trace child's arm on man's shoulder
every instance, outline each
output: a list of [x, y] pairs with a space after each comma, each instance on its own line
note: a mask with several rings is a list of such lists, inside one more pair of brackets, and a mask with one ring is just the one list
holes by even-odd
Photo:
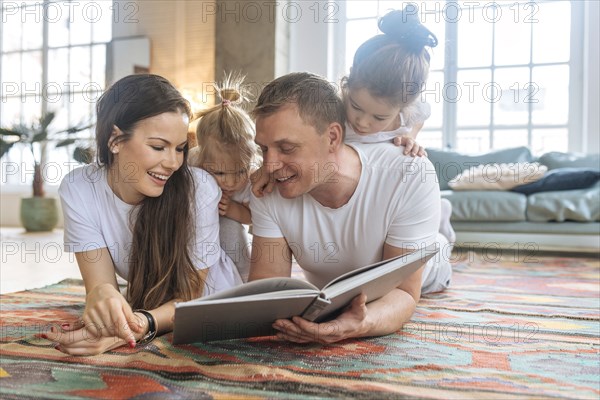
[[397, 136], [394, 140], [394, 144], [397, 146], [405, 146], [404, 155], [412, 155], [413, 157], [418, 156], [427, 156], [427, 153], [424, 147], [418, 144], [415, 139], [422, 128], [425, 122], [421, 122], [423, 123], [416, 124], [413, 128], [409, 133], [405, 135]]
[[252, 173], [250, 179], [252, 186], [252, 193], [257, 197], [262, 197], [266, 193], [271, 193], [274, 187], [274, 182], [271, 175], [263, 165], [260, 168]]

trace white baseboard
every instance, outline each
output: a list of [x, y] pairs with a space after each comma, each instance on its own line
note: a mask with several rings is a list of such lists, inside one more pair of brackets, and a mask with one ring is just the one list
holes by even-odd
[[590, 253], [600, 254], [600, 234], [569, 235], [565, 234], [523, 233], [471, 232], [457, 232], [456, 246], [465, 248], [504, 249], [510, 249], [520, 251], [542, 251], [565, 252]]

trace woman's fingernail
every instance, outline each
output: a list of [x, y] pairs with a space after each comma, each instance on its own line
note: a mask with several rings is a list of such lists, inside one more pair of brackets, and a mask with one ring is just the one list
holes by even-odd
[[70, 324], [69, 323], [65, 323], [60, 326], [64, 329], [65, 329], [69, 328]]
[[55, 333], [55, 329], [53, 325], [52, 327], [51, 325], [50, 330], [52, 333]]
[[136, 341], [134, 340], [130, 340], [128, 343], [130, 348], [135, 348], [136, 346]]
[[48, 336], [45, 334], [41, 334], [40, 337], [44, 339], [48, 339]]
[[54, 348], [59, 351], [61, 350], [60, 345], [56, 345]]

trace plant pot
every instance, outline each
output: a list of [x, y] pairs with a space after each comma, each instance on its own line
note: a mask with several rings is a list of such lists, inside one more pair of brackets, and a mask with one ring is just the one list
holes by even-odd
[[58, 208], [55, 198], [35, 197], [30, 198], [25, 198], [21, 199], [21, 205], [20, 214], [22, 224], [28, 232], [39, 232], [52, 231], [56, 226], [58, 222]]

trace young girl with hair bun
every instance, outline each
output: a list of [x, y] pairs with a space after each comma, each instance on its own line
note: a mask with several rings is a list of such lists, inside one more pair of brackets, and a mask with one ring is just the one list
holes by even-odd
[[255, 132], [254, 124], [242, 106], [247, 99], [243, 94], [243, 77], [238, 75], [229, 75], [216, 89], [220, 100], [218, 104], [197, 114], [199, 120], [196, 131], [198, 146], [190, 150], [190, 165], [199, 167], [209, 172], [216, 180], [222, 192], [221, 199], [219, 204], [221, 245], [234, 261], [243, 280], [246, 281], [249, 273], [250, 241], [245, 225], [251, 224], [251, 216], [249, 206], [251, 190], [250, 175], [257, 167], [260, 160], [257, 147], [254, 141]]
[[[346, 129], [346, 142], [374, 143], [394, 140], [399, 145], [403, 136], [414, 139], [425, 121], [430, 116], [430, 106], [419, 98], [427, 79], [430, 62], [430, 55], [427, 47], [432, 48], [437, 45], [437, 37], [419, 22], [416, 6], [410, 4], [403, 10], [393, 10], [379, 20], [379, 28], [383, 33], [370, 38], [356, 50], [349, 76], [342, 78], [342, 92], [346, 107], [347, 124]], [[411, 151], [416, 156], [421, 146], [413, 146], [415, 141], [407, 141], [405, 155]]]
[[[383, 34], [376, 35], [365, 42], [356, 50], [349, 76], [342, 78], [342, 93], [346, 109], [346, 132], [345, 141], [352, 143], [376, 143], [392, 141], [397, 145], [405, 147], [404, 154], [419, 155], [426, 155], [425, 150], [415, 142], [415, 138], [430, 114], [430, 106], [419, 98], [426, 84], [430, 63], [430, 55], [428, 48], [436, 47], [438, 42], [435, 35], [420, 22], [416, 5], [410, 3], [402, 10], [393, 10], [380, 18], [378, 25]], [[455, 234], [450, 224], [451, 203], [443, 198], [440, 231], [451, 244], [455, 241]]]

